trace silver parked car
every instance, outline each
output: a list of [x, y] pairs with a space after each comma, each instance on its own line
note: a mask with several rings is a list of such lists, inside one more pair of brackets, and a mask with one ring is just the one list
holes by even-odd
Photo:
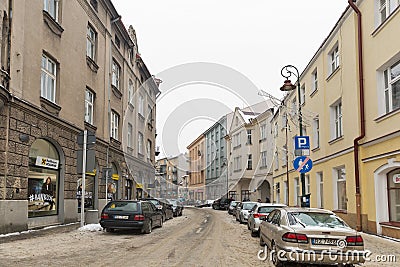
[[364, 256], [365, 254], [363, 240], [359, 232], [351, 228], [339, 217], [329, 210], [309, 208], [295, 208], [287, 207], [273, 210], [260, 225], [260, 245], [266, 245], [270, 253], [273, 263], [277, 266], [282, 266], [284, 262], [296, 262], [312, 264], [339, 264], [349, 266], [356, 264], [365, 262]]
[[259, 234], [259, 226], [262, 221], [261, 218], [268, 216], [271, 211], [277, 208], [281, 207], [285, 207], [287, 206], [283, 204], [273, 203], [257, 203], [250, 212], [250, 214], [248, 220], [248, 228], [251, 232], [251, 236], [255, 237], [260, 235]]
[[246, 223], [248, 219], [249, 213], [249, 211], [258, 203], [256, 202], [242, 202], [242, 203], [238, 205], [236, 212], [236, 220], [240, 222], [241, 223]]

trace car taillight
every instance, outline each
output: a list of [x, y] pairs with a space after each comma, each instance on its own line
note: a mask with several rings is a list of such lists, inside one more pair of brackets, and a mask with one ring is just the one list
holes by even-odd
[[101, 219], [109, 219], [109, 215], [106, 213], [102, 213], [101, 215]]
[[300, 243], [308, 243], [308, 239], [306, 235], [304, 234], [290, 233], [286, 233], [282, 236], [282, 240], [287, 242]]
[[346, 239], [347, 245], [350, 246], [363, 246], [364, 244], [363, 245], [363, 240], [361, 236], [347, 236]]
[[145, 219], [146, 218], [142, 215], [135, 215], [134, 218], [135, 221], [144, 221]]

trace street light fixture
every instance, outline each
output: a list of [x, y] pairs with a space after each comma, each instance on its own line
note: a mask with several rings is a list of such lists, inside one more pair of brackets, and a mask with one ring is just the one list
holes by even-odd
[[[291, 65], [285, 65], [281, 70], [281, 75], [287, 79], [284, 81], [284, 85], [279, 89], [282, 91], [291, 91], [296, 89], [296, 86], [292, 84], [290, 80], [289, 79], [292, 75], [296, 77], [297, 79], [297, 91], [299, 104], [298, 105], [298, 111], [299, 115], [298, 119], [299, 123], [299, 133], [301, 137], [303, 133], [302, 128], [303, 128], [302, 123], [301, 101], [301, 96], [300, 79], [300, 75], [298, 70], [295, 66]], [[300, 173], [301, 183], [302, 193], [302, 197], [306, 196], [305, 195], [305, 175], [304, 173]], [[303, 207], [303, 202], [301, 198], [301, 203]]]

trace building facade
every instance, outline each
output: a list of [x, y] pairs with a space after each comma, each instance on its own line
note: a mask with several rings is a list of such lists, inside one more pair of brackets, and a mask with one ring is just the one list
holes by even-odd
[[132, 27], [126, 29], [110, 0], [86, 1], [49, 0], [45, 1], [0, 1], [2, 12], [2, 83], [0, 87], [1, 104], [0, 115], [0, 152], [0, 210], [4, 215], [0, 220], [0, 233], [19, 231], [40, 226], [78, 221], [79, 195], [82, 176], [77, 169], [80, 147], [77, 141], [79, 135], [86, 129], [96, 142], [89, 144], [88, 155], [93, 162], [85, 175], [85, 208], [101, 210], [108, 199], [129, 199], [137, 197], [136, 186], [146, 180], [154, 180], [155, 100], [159, 93], [158, 86], [159, 81], [152, 77], [137, 50], [136, 36]]
[[192, 142], [187, 148], [189, 152], [189, 171], [188, 184], [187, 182], [189, 193], [189, 200], [205, 200], [205, 172], [206, 168], [205, 163], [206, 163], [205, 148], [205, 138], [204, 134], [202, 134]]
[[[288, 183], [288, 190], [282, 190], [281, 186], [275, 188], [275, 198], [289, 198], [289, 205], [300, 205], [299, 197], [304, 193], [311, 193], [310, 207], [321, 207], [333, 210], [355, 228], [367, 232], [400, 238], [400, 150], [400, 128], [399, 124], [400, 100], [399, 86], [400, 74], [400, 38], [393, 38], [393, 34], [400, 22], [400, 9], [398, 1], [361, 1], [350, 2], [347, 8], [300, 76], [301, 93], [299, 97], [295, 91], [288, 94], [284, 100], [284, 109], [272, 122], [277, 128], [276, 147], [284, 147], [293, 148], [293, 136], [299, 134], [299, 118], [298, 105], [300, 96], [304, 134], [310, 136], [311, 144], [310, 158], [313, 162], [313, 169], [305, 175], [305, 192], [301, 192], [301, 183], [299, 173], [294, 171], [292, 164], [288, 171], [279, 160], [274, 168], [274, 185]], [[288, 118], [289, 138], [284, 142], [283, 113]], [[289, 163], [293, 161], [295, 157], [292, 151], [288, 150]]]

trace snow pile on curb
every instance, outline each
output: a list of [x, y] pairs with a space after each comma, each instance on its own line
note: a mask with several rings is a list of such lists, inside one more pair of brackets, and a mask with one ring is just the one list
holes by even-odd
[[88, 224], [84, 226], [79, 228], [78, 231], [87, 231], [92, 232], [101, 231], [104, 229], [99, 225], [101, 224]]

